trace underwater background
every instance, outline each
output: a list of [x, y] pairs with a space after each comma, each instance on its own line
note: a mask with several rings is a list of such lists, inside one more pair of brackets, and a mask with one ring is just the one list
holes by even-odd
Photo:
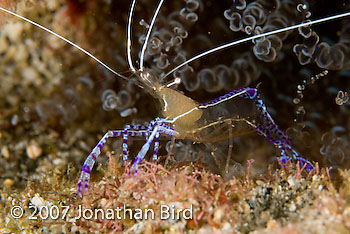
[[[81, 200], [76, 194], [76, 184], [83, 161], [106, 131], [113, 129], [122, 129], [127, 124], [146, 124], [160, 114], [161, 104], [145, 90], [135, 86], [136, 76], [130, 73], [126, 58], [126, 28], [130, 2], [123, 0], [26, 0], [10, 1], [2, 0], [0, 5], [47, 27], [89, 51], [115, 70], [128, 77], [129, 81], [118, 78], [81, 52], [52, 35], [12, 16], [0, 12], [0, 206], [2, 210], [0, 231], [5, 232], [58, 232], [133, 232], [220, 232], [245, 233], [257, 231], [299, 233], [309, 231], [320, 233], [350, 233], [350, 183], [348, 169], [350, 165], [349, 121], [350, 17], [270, 36], [224, 50], [197, 60], [176, 71], [174, 75], [183, 81], [175, 89], [202, 104], [233, 90], [243, 87], [257, 87], [268, 110], [275, 121], [289, 136], [295, 149], [306, 159], [319, 164], [320, 172], [310, 174], [303, 172], [292, 162], [282, 170], [277, 160], [278, 152], [268, 140], [250, 130], [233, 138], [228, 172], [224, 170], [230, 142], [225, 131], [225, 140], [196, 142], [178, 139], [172, 147], [169, 138], [161, 139], [160, 160], [159, 165], [146, 163], [138, 180], [126, 179], [120, 162], [121, 140], [111, 139], [106, 145], [93, 171], [91, 192]], [[237, 0], [231, 1], [178, 0], [165, 2], [156, 21], [145, 56], [145, 65], [160, 77], [182, 62], [210, 48], [248, 36], [349, 11], [350, 1], [296, 1], [292, 0], [254, 1]], [[30, 213], [29, 204], [49, 205], [65, 203], [74, 206], [114, 207], [126, 204], [133, 209], [149, 207], [157, 209], [158, 205], [172, 203], [185, 208], [191, 204], [195, 207], [196, 218], [192, 220], [125, 220], [112, 222], [103, 220], [54, 221], [38, 220], [34, 222], [27, 218]], [[132, 28], [132, 58], [136, 61], [157, 1], [139, 0], [136, 5]], [[27, 208], [26, 216], [18, 220], [8, 214], [15, 203]], [[134, 158], [144, 141], [129, 138], [129, 161]], [[166, 83], [172, 80], [172, 75], [160, 82]]]

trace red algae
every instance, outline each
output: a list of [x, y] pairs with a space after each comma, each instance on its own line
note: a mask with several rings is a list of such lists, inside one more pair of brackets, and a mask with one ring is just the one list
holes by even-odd
[[[138, 178], [126, 178], [126, 170], [119, 162], [119, 140], [106, 145], [96, 169], [92, 173], [91, 191], [81, 199], [76, 195], [76, 184], [82, 161], [90, 149], [106, 130], [120, 128], [129, 123], [143, 123], [154, 118], [158, 107], [149, 96], [129, 82], [120, 81], [69, 46], [26, 23], [1, 14], [0, 51], [1, 98], [0, 107], [0, 233], [94, 232], [99, 233], [137, 232], [154, 233], [187, 232], [270, 233], [347, 233], [350, 228], [350, 184], [348, 144], [349, 140], [349, 105], [340, 106], [334, 101], [339, 90], [348, 91], [348, 73], [337, 64], [327, 62], [332, 57], [317, 49], [319, 44], [313, 44], [297, 31], [289, 33], [288, 38], [270, 38], [278, 52], [275, 56], [262, 56], [259, 52], [268, 42], [260, 43], [256, 49], [252, 43], [197, 61], [181, 74], [184, 78], [178, 89], [199, 102], [205, 102], [220, 95], [227, 89], [235, 89], [246, 85], [255, 86], [262, 81], [259, 89], [268, 108], [282, 129], [286, 129], [295, 146], [305, 158], [319, 162], [319, 172], [306, 173], [298, 164], [289, 163], [283, 168], [268, 165], [275, 162], [276, 151], [262, 137], [248, 134], [233, 139], [228, 174], [225, 170], [229, 141], [199, 144], [177, 139], [171, 152], [165, 141], [161, 141], [163, 160], [156, 164], [146, 162], [141, 164]], [[130, 1], [107, 1], [49, 0], [43, 1], [0, 1], [0, 5], [39, 22], [88, 49], [119, 72], [128, 71], [125, 55], [125, 25]], [[167, 1], [156, 24], [153, 47], [147, 51], [145, 64], [158, 74], [203, 50], [246, 35], [246, 26], [238, 32], [232, 32], [229, 21], [224, 15], [225, 10], [238, 8], [233, 3], [201, 1], [199, 7], [192, 1]], [[349, 6], [336, 3], [329, 6], [326, 1], [299, 1], [284, 7], [286, 21], [304, 21], [307, 12], [298, 12], [295, 5], [308, 2], [308, 10], [317, 18], [349, 10]], [[302, 125], [293, 123], [296, 105], [292, 102], [299, 83], [322, 72], [320, 61], [330, 68], [329, 74], [303, 91]], [[137, 57], [145, 25], [137, 23], [143, 18], [148, 22], [155, 2], [140, 0], [134, 17], [133, 58]], [[345, 19], [336, 25], [328, 23], [310, 28], [319, 36], [320, 43], [327, 38], [339, 46], [349, 36]], [[111, 108], [103, 108], [105, 100], [100, 97], [107, 90], [113, 90], [115, 97], [123, 97], [127, 105], [123, 106], [117, 103]], [[67, 205], [69, 209], [64, 219], [42, 218], [35, 213], [36, 220], [30, 219], [35, 209], [41, 208], [43, 217], [58, 207], [61, 218]], [[11, 213], [15, 206], [25, 211], [22, 217], [14, 218]], [[304, 65], [305, 59], [298, 49], [305, 47], [312, 59]], [[134, 141], [129, 154], [131, 160], [139, 148], [139, 141]], [[174, 211], [174, 218], [161, 219], [162, 206], [165, 211]], [[270, 10], [279, 13], [283, 10], [264, 4], [264, 14]], [[184, 37], [175, 39], [174, 27], [180, 25], [185, 30], [176, 32]], [[237, 11], [241, 16], [260, 1], [252, 1], [253, 5]], [[113, 209], [114, 219], [106, 219], [107, 209]], [[130, 109], [137, 110], [124, 118], [121, 113]], [[86, 218], [79, 218], [79, 208], [86, 210]], [[222, 84], [210, 79], [213, 74], [219, 76]], [[155, 217], [145, 217], [147, 208]], [[103, 155], [107, 153], [112, 155], [109, 162]], [[314, 64], [316, 56], [323, 59]], [[177, 43], [171, 44], [171, 35]], [[273, 1], [279, 5], [283, 1]], [[175, 19], [169, 20], [171, 14]], [[89, 218], [91, 209], [93, 216]]]

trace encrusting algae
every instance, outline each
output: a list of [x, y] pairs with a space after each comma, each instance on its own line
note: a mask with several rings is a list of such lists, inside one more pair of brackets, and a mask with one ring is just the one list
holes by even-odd
[[[272, 37], [272, 52], [264, 55], [260, 53], [268, 42], [245, 45], [199, 61], [178, 73], [184, 83], [177, 88], [198, 101], [205, 102], [220, 95], [227, 89], [231, 90], [246, 86], [254, 87], [261, 82], [259, 89], [267, 106], [282, 129], [286, 129], [295, 146], [306, 158], [320, 162], [320, 169], [308, 173], [291, 162], [281, 168], [275, 161], [276, 150], [263, 137], [249, 134], [234, 139], [229, 172], [224, 172], [229, 142], [195, 144], [189, 141], [176, 140], [173, 148], [161, 140], [161, 155], [160, 163], [142, 162], [137, 179], [126, 177], [127, 169], [120, 162], [120, 140], [112, 140], [105, 148], [92, 175], [89, 191], [82, 199], [76, 194], [76, 185], [82, 162], [91, 149], [107, 130], [119, 128], [131, 123], [143, 123], [154, 119], [159, 104], [131, 82], [121, 81], [81, 53], [55, 37], [13, 17], [0, 13], [0, 233], [183, 233], [350, 233], [350, 209], [349, 132], [349, 105], [337, 106], [334, 101], [339, 90], [347, 86], [346, 60], [341, 64], [327, 61], [335, 57], [325, 55], [325, 41], [340, 45], [345, 47], [349, 32], [346, 19], [333, 29], [325, 24], [324, 28], [311, 27], [317, 34], [311, 42], [298, 32], [291, 32], [284, 38]], [[306, 19], [307, 10], [298, 11], [296, 5], [307, 3], [315, 18], [327, 15], [322, 7], [327, 5], [326, 1], [275, 1], [269, 5], [258, 0], [247, 3], [243, 0], [221, 2], [189, 0], [166, 2], [153, 35], [153, 47], [147, 50], [145, 64], [158, 74], [203, 50], [246, 35], [250, 20], [236, 25], [237, 18], [246, 16], [255, 9], [267, 17], [270, 11], [276, 15], [284, 14], [286, 19], [256, 21], [256, 26], [267, 27], [286, 22], [301, 22]], [[121, 72], [129, 70], [125, 58], [126, 19], [130, 1], [19, 0], [15, 1], [0, 1], [0, 6], [12, 10], [45, 26], [75, 42]], [[146, 22], [151, 15], [156, 1], [140, 0], [135, 11], [133, 57], [136, 58], [144, 34]], [[294, 99], [297, 84], [320, 72], [320, 61], [329, 71], [328, 75], [315, 83], [304, 92], [302, 118], [293, 124]], [[144, 143], [130, 140], [130, 161]], [[341, 6], [336, 3], [329, 8], [337, 13], [350, 10], [348, 4]], [[308, 51], [306, 55], [301, 53], [301, 47]], [[245, 161], [254, 157], [255, 163]]]
[[[226, 180], [209, 172], [198, 163], [173, 166], [166, 170], [162, 165], [145, 162], [137, 179], [125, 177], [127, 172], [111, 155], [108, 168], [100, 170], [101, 177], [94, 181], [89, 191], [82, 199], [76, 195], [76, 179], [69, 179], [69, 172], [57, 170], [46, 174], [41, 181], [31, 180], [23, 191], [17, 193], [5, 187], [1, 193], [1, 223], [3, 223], [2, 233], [38, 233], [57, 232], [70, 233], [78, 231], [81, 233], [105, 233], [118, 232], [153, 233], [157, 232], [174, 233], [188, 232], [201, 233], [217, 232], [234, 233], [347, 233], [350, 227], [350, 171], [342, 171], [340, 176], [341, 186], [337, 190], [330, 181], [330, 177], [324, 169], [319, 172], [307, 173], [292, 163], [288, 163], [284, 168], [274, 170], [270, 168], [269, 172], [253, 179], [246, 173], [245, 177]], [[24, 212], [22, 218], [14, 219], [10, 210], [17, 206], [23, 208]], [[41, 208], [41, 212], [33, 213]]]

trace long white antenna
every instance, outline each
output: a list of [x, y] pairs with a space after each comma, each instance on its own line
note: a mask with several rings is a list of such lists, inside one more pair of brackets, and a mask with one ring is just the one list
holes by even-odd
[[298, 28], [311, 25], [320, 23], [349, 16], [350, 16], [350, 12], [346, 12], [348, 13], [344, 13], [337, 15], [331, 16], [313, 21], [309, 22], [306, 22], [280, 29], [264, 33], [241, 39], [241, 40], [231, 42], [203, 52], [193, 57], [181, 64], [176, 67], [162, 77], [163, 78], [164, 78], [171, 74], [178, 69], [189, 63], [190, 63], [195, 60], [210, 54], [224, 49], [230, 47], [255, 39], [267, 36], [280, 33]]
[[129, 11], [128, 23], [127, 30], [127, 57], [129, 66], [132, 72], [136, 72], [136, 70], [134, 66], [133, 65], [131, 55], [131, 45], [132, 47], [131, 38], [131, 28], [133, 16], [135, 6], [136, 2], [136, 0], [133, 0]]
[[150, 35], [156, 19], [162, 5], [164, 1], [165, 0], [160, 0], [160, 1], [153, 15], [150, 25], [148, 29], [144, 43], [142, 47], [140, 58], [140, 69], [142, 72], [143, 68], [144, 56], [147, 46]]
[[17, 17], [30, 23], [31, 24], [36, 26], [57, 37], [61, 39], [67, 43], [73, 46], [87, 55], [93, 59], [111, 72], [116, 75], [122, 78], [122, 79], [129, 80], [128, 78], [115, 71], [111, 68], [96, 57], [89, 52], [71, 41], [60, 35], [41, 25], [29, 19], [10, 11], [1, 7], [0, 6], [0, 10]]

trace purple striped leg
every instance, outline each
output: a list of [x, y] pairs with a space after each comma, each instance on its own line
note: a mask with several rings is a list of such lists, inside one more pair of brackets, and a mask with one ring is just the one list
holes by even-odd
[[283, 165], [290, 159], [287, 152], [291, 152], [292, 156], [292, 157], [295, 161], [299, 161], [302, 168], [306, 164], [305, 168], [308, 172], [315, 168], [314, 167], [311, 162], [310, 162], [302, 157], [289, 145], [283, 144], [281, 144], [277, 146], [281, 151], [281, 153], [280, 160]]
[[312, 163], [300, 156], [300, 154], [294, 150], [288, 137], [278, 126], [274, 121], [270, 114], [268, 113], [267, 109], [260, 96], [257, 89], [251, 88], [244, 88], [246, 91], [246, 97], [254, 100], [258, 111], [260, 112], [260, 116], [257, 120], [256, 131], [261, 135], [265, 137], [279, 149], [281, 150], [280, 156], [282, 164], [288, 161], [289, 158], [292, 157], [294, 161], [300, 161], [302, 168], [306, 164], [308, 165], [304, 168], [308, 171], [312, 170], [314, 167]]
[[[141, 133], [141, 135], [146, 137], [147, 139], [147, 133], [144, 131], [139, 131], [141, 130], [145, 130], [148, 128], [142, 125], [126, 125], [124, 129], [123, 136], [123, 141], [122, 145], [123, 153], [123, 161], [126, 161], [127, 159], [128, 149], [127, 142], [128, 136], [132, 136], [139, 135], [138, 133]], [[139, 132], [134, 132], [137, 131]]]
[[[88, 183], [90, 178], [90, 174], [95, 162], [97, 158], [100, 154], [102, 149], [106, 142], [108, 138], [115, 137], [119, 137], [123, 135], [123, 160], [126, 160], [127, 158], [124, 159], [124, 155], [125, 151], [127, 154], [127, 147], [125, 150], [124, 143], [125, 143], [124, 138], [125, 135], [130, 136], [142, 136], [147, 137], [148, 133], [148, 131], [146, 127], [139, 125], [135, 125], [137, 126], [130, 125], [127, 129], [127, 131], [123, 130], [119, 130], [109, 131], [106, 133], [88, 156], [85, 161], [81, 170], [80, 178], [79, 178], [77, 186], [77, 192], [80, 197], [82, 194], [82, 187], [84, 186], [85, 193], [88, 189]], [[134, 129], [132, 130], [128, 130], [129, 129]]]
[[157, 154], [158, 156], [159, 144], [159, 140], [160, 134], [158, 131], [155, 136], [154, 149], [153, 157], [153, 161], [156, 162], [158, 158], [158, 157]]
[[217, 98], [209, 102], [198, 105], [200, 109], [204, 109], [213, 106], [217, 103], [223, 102], [231, 99], [236, 96], [252, 100], [256, 108], [257, 117], [248, 122], [257, 132], [259, 134], [265, 137], [279, 149], [281, 150], [280, 156], [282, 163], [287, 161], [291, 157], [296, 161], [300, 161], [302, 166], [307, 163], [306, 170], [309, 171], [314, 168], [310, 162], [303, 158], [294, 150], [288, 137], [278, 126], [268, 112], [266, 107], [261, 98], [256, 88], [252, 88], [246, 87], [231, 92]]
[[154, 119], [156, 120], [151, 121], [150, 125], [147, 127], [140, 125], [127, 125], [124, 130], [120, 130], [108, 131], [94, 148], [85, 161], [83, 165], [77, 186], [77, 192], [80, 197], [82, 194], [82, 189], [84, 186], [84, 192], [88, 191], [88, 184], [90, 177], [91, 171], [96, 160], [100, 153], [102, 148], [105, 144], [108, 138], [123, 136], [123, 161], [127, 160], [127, 142], [128, 136], [144, 136], [147, 140], [138, 154], [133, 164], [132, 168], [135, 169], [135, 177], [137, 174], [138, 164], [141, 162], [148, 150], [154, 138], [155, 142], [154, 150], [153, 159], [157, 160], [157, 156], [159, 145], [159, 137], [160, 133], [174, 136], [178, 134], [177, 132], [162, 122], [163, 120], [159, 118]]
[[93, 149], [86, 159], [81, 170], [80, 178], [79, 178], [77, 186], [77, 192], [80, 197], [81, 195], [82, 189], [83, 183], [84, 185], [84, 190], [87, 191], [88, 189], [88, 183], [90, 176], [91, 171], [96, 160], [100, 153], [102, 148], [106, 142], [108, 138], [113, 137], [118, 137], [122, 134], [122, 130], [117, 130], [115, 131], [108, 131], [102, 138], [99, 142]]
[[[134, 176], [136, 179], [138, 170], [138, 166], [145, 156], [150, 147], [151, 144], [154, 138], [156, 138], [157, 147], [156, 145], [154, 149], [158, 151], [158, 146], [159, 142], [158, 142], [157, 138], [159, 138], [159, 133], [163, 133], [167, 135], [174, 136], [175, 136], [179, 133], [165, 124], [161, 122], [159, 122], [163, 120], [157, 118], [155, 121], [155, 126], [152, 131], [146, 142], [141, 149], [137, 155], [129, 172], [128, 177], [132, 170], [134, 170]], [[156, 156], [156, 152], [155, 150], [153, 157], [153, 160]]]
[[127, 147], [128, 131], [130, 127], [128, 124], [124, 129], [123, 136], [122, 151], [123, 149], [123, 161], [125, 162], [127, 159], [127, 151], [128, 151]]

